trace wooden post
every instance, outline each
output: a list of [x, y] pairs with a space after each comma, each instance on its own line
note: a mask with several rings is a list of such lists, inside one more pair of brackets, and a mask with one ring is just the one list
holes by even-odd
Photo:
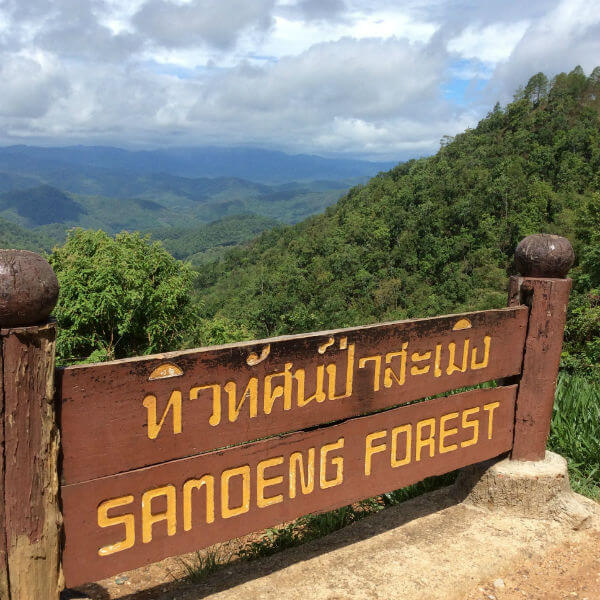
[[509, 305], [528, 304], [530, 311], [523, 366], [516, 406], [514, 442], [511, 458], [515, 460], [536, 461], [544, 458], [551, 420], [566, 317], [567, 304], [572, 283], [566, 276], [574, 260], [574, 253], [569, 240], [555, 235], [539, 234], [526, 237], [518, 246], [515, 253], [515, 264], [521, 276], [510, 277]]
[[58, 600], [62, 586], [60, 558], [60, 540], [62, 525], [58, 496], [58, 467], [59, 437], [54, 402], [54, 361], [56, 326], [47, 320], [58, 298], [58, 281], [48, 262], [32, 252], [0, 249], [0, 363], [2, 367], [0, 385], [0, 598], [8, 600]]

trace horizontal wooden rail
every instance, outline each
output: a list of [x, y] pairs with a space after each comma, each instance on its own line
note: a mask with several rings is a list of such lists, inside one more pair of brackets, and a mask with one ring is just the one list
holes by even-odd
[[287, 521], [308, 513], [336, 508], [377, 494], [391, 491], [431, 476], [448, 472], [507, 452], [512, 446], [516, 386], [475, 390], [399, 408], [306, 432], [299, 432], [82, 483], [64, 486], [62, 492], [66, 539], [63, 562], [67, 585], [74, 586], [96, 580], [170, 556], [187, 552]]
[[[574, 259], [569, 242], [554, 235], [536, 235], [521, 241], [514, 256], [521, 278], [511, 280], [510, 308], [328, 331], [54, 370], [55, 325], [46, 321], [57, 299], [58, 282], [48, 262], [31, 252], [0, 250], [0, 427], [0, 595], [3, 600], [58, 600], [63, 583], [61, 567], [70, 587], [281, 523], [309, 513], [331, 509], [512, 451], [515, 459], [538, 459], [544, 456], [560, 355], [570, 281], [564, 279]], [[438, 398], [432, 396], [494, 380], [508, 384], [513, 376], [518, 384], [469, 391]]]
[[271, 339], [256, 342], [86, 366], [73, 367], [58, 371], [63, 439], [63, 484], [70, 484], [134, 469], [226, 446], [360, 415], [454, 389], [520, 373], [528, 313], [526, 306], [494, 310]]

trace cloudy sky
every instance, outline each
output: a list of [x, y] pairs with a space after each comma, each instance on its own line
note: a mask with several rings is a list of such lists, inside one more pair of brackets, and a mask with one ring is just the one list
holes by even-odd
[[475, 124], [497, 100], [507, 102], [518, 85], [540, 70], [550, 75], [581, 65], [588, 74], [600, 61], [600, 0], [446, 0], [0, 0], [0, 145], [19, 143], [51, 145], [104, 143], [132, 148], [195, 145], [246, 145], [328, 155], [346, 154], [364, 158], [397, 160], [434, 153], [443, 134], [453, 134]]

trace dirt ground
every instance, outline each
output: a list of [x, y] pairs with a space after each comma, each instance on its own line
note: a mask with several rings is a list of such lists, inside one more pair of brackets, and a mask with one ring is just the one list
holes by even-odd
[[[392, 508], [358, 522], [330, 536], [255, 562], [238, 561], [226, 566], [196, 586], [182, 580], [181, 559], [169, 559], [65, 594], [64, 599], [114, 600], [197, 600], [210, 597], [216, 600], [269, 600], [280, 597], [327, 600], [411, 600], [415, 598], [448, 598], [454, 600], [579, 599], [600, 600], [600, 530], [568, 530], [554, 522], [529, 521], [476, 512], [463, 506], [448, 506], [439, 512], [431, 513], [432, 507], [417, 499], [402, 509]], [[317, 583], [316, 572], [333, 571], [337, 566], [338, 578], [334, 583]], [[293, 582], [304, 578], [311, 573], [315, 587], [294, 588]], [[373, 556], [380, 556], [380, 569], [373, 570]], [[242, 540], [224, 549], [231, 553]], [[402, 525], [395, 533], [388, 530], [392, 525]], [[455, 547], [449, 545], [448, 539], [457, 540]], [[417, 565], [427, 566], [420, 573]], [[358, 572], [358, 579], [347, 579]], [[364, 564], [352, 562], [358, 557]], [[429, 558], [430, 565], [422, 565]]]
[[[579, 535], [577, 543], [568, 542], [550, 548], [544, 557], [538, 558], [526, 558], [515, 570], [499, 573], [495, 579], [478, 583], [464, 600], [573, 600], [600, 600], [600, 532], [593, 531], [581, 539]], [[88, 586], [77, 593], [67, 594], [65, 598], [79, 599], [106, 600], [125, 596], [129, 600], [148, 600], [160, 597], [178, 599], [178, 590], [189, 589], [188, 585], [179, 586], [174, 579], [181, 574], [180, 563], [175, 558], [104, 581], [102, 586]], [[147, 591], [131, 592], [146, 586]]]
[[535, 600], [561, 600], [565, 599], [600, 600], [600, 532], [595, 531], [576, 543], [569, 542], [553, 547], [540, 559], [527, 559], [513, 571], [501, 574], [492, 581], [481, 582], [464, 600], [521, 600], [525, 598]]

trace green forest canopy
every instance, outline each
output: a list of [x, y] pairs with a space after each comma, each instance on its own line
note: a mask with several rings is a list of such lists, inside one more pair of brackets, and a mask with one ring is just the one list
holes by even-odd
[[102, 231], [72, 229], [64, 246], [55, 248], [49, 259], [59, 281], [60, 291], [58, 303], [53, 313], [58, 322], [57, 353], [60, 363], [103, 361], [180, 348], [190, 339], [197, 320], [190, 296], [193, 273], [190, 266], [174, 259], [159, 242], [152, 243], [148, 237], [124, 232], [113, 237]]
[[[479, 124], [452, 139], [444, 138], [437, 155], [404, 163], [350, 190], [337, 204], [295, 226], [278, 228], [260, 235], [248, 248], [234, 249], [220, 261], [202, 269], [196, 286], [206, 324], [218, 321], [221, 338], [224, 328], [256, 337], [503, 306], [506, 301], [507, 274], [513, 272], [512, 255], [519, 240], [532, 233], [545, 232], [562, 234], [572, 241], [579, 261], [571, 274], [574, 279], [563, 366], [598, 374], [600, 358], [600, 66], [587, 76], [579, 66], [567, 74], [561, 73], [551, 81], [538, 72], [504, 109], [498, 104]], [[202, 342], [211, 343], [209, 332]]]

